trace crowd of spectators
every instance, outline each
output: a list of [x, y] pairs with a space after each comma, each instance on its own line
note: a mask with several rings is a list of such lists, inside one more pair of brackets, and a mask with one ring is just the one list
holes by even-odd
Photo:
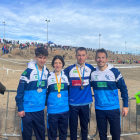
[[[13, 40], [15, 41], [9, 41], [4, 39], [0, 39], [0, 43], [2, 43], [3, 41], [4, 46], [3, 44], [2, 50], [2, 54], [6, 54], [12, 51], [12, 49], [16, 48], [15, 47], [15, 43], [16, 44], [19, 44], [19, 48], [19, 49], [24, 50], [22, 49], [26, 49], [30, 47], [30, 45], [32, 45], [36, 47], [45, 47], [46, 49], [50, 49], [51, 51], [51, 52], [55, 50], [68, 50], [73, 51], [71, 50], [76, 50], [79, 48], [74, 46], [58, 45], [50, 41], [49, 42], [44, 44], [42, 43], [32, 42], [31, 44], [28, 42], [27, 42], [24, 44], [20, 43], [20, 45], [19, 43], [19, 39], [18, 41]], [[140, 61], [136, 60], [119, 60], [118, 57], [116, 61], [119, 63], [125, 64], [140, 63]], [[86, 47], [87, 51], [94, 52], [97, 50], [92, 48], [91, 48], [87, 48]], [[115, 52], [108, 50], [107, 51], [107, 52], [112, 53], [114, 54]], [[111, 59], [111, 62], [114, 62], [114, 59]], [[10, 44], [10, 46], [8, 45], [6, 44]], [[65, 57], [64, 55], [63, 58]]]
[[136, 64], [140, 63], [140, 61], [131, 59], [129, 60], [118, 60], [117, 62], [121, 64], [132, 64], [132, 63]]
[[23, 50], [21, 49], [25, 49], [29, 48], [30, 44], [29, 42], [28, 42], [24, 44], [20, 43], [19, 48], [19, 49]]

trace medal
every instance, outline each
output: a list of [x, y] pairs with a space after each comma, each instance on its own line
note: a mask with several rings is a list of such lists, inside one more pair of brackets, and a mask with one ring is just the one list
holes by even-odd
[[39, 86], [37, 90], [38, 93], [41, 93], [42, 91], [41, 85], [43, 73], [44, 73], [44, 66], [42, 70], [41, 78], [40, 79], [38, 67], [36, 63], [35, 65], [37, 70], [38, 78], [38, 86]]
[[58, 92], [57, 97], [60, 98], [61, 96], [60, 92], [59, 94]]
[[84, 89], [84, 86], [82, 84], [81, 89]]
[[38, 93], [42, 92], [42, 88], [38, 88], [37, 91]]
[[57, 88], [58, 92], [57, 97], [60, 98], [61, 98], [61, 92], [60, 94], [61, 88], [61, 82], [62, 72], [61, 70], [61, 74], [60, 81], [58, 83], [58, 78], [56, 74], [55, 75], [57, 83]]

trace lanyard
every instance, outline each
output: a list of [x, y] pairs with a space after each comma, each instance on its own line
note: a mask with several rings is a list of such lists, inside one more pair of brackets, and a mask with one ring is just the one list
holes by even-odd
[[77, 64], [76, 66], [80, 80], [81, 80], [81, 84], [83, 85], [83, 81], [85, 69], [85, 68], [84, 66], [83, 72], [83, 76], [81, 78], [81, 75], [79, 71]]
[[61, 70], [61, 75], [59, 83], [58, 80], [56, 73], [55, 75], [57, 83], [58, 93], [60, 93], [61, 87], [61, 82], [62, 72]]
[[39, 74], [39, 70], [37, 64], [35, 64], [37, 71], [38, 76], [38, 80], [39, 88], [40, 88], [42, 80], [42, 78], [44, 71], [44, 67], [43, 67], [41, 76], [41, 80]]

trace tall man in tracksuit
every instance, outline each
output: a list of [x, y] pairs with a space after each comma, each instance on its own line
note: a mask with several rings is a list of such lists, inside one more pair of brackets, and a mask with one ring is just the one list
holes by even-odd
[[76, 51], [76, 55], [77, 63], [70, 66], [65, 69], [64, 71], [68, 74], [70, 82], [69, 91], [69, 99], [70, 123], [70, 136], [71, 140], [77, 140], [77, 131], [78, 121], [78, 117], [79, 115], [81, 130], [82, 140], [87, 140], [88, 131], [89, 113], [89, 104], [91, 104], [93, 100], [92, 101], [92, 96], [90, 82], [90, 76], [92, 69], [93, 71], [93, 66], [89, 64], [85, 63], [85, 61], [87, 58], [87, 52], [85, 48], [83, 47], [79, 47]]
[[100, 140], [107, 140], [107, 119], [110, 125], [110, 132], [112, 136], [112, 140], [120, 140], [120, 107], [119, 102], [118, 89], [120, 89], [122, 100], [123, 98], [123, 104], [122, 115], [125, 116], [128, 114], [128, 93], [127, 88], [125, 84], [125, 82], [119, 70], [115, 68], [107, 62], [108, 60], [108, 58], [106, 50], [102, 49], [100, 49], [96, 51], [96, 55], [95, 60], [97, 63], [97, 68], [94, 69], [91, 74], [91, 86], [93, 87], [95, 102], [95, 107], [96, 115], [97, 125], [99, 132]]
[[33, 61], [28, 64], [28, 68], [22, 73], [17, 91], [16, 101], [18, 108], [18, 114], [21, 118], [22, 122], [21, 124], [22, 130], [22, 134], [23, 140], [31, 140], [32, 134], [32, 129], [34, 129], [34, 132], [37, 140], [45, 140], [45, 131], [44, 112], [45, 104], [47, 88], [48, 69], [45, 67], [45, 63], [47, 59], [48, 55], [48, 51], [43, 47], [40, 47], [35, 50], [35, 57], [36, 61]]

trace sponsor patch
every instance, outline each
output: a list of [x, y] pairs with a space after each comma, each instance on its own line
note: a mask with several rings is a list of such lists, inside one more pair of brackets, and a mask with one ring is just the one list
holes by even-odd
[[28, 74], [27, 73], [27, 71], [25, 71], [21, 74], [24, 75]]
[[107, 87], [107, 83], [105, 82], [97, 82], [97, 87]]
[[51, 79], [51, 83], [54, 83], [56, 81], [53, 79]]
[[72, 80], [72, 86], [81, 86], [81, 80]]
[[35, 79], [38, 79], [38, 75], [35, 75]]
[[[41, 87], [44, 86], [45, 86], [45, 81], [42, 81], [41, 83]], [[39, 87], [38, 81], [37, 83], [37, 87]]]
[[[54, 88], [56, 90], [58, 90], [57, 85], [55, 83]], [[64, 84], [61, 84], [61, 89], [64, 89]]]
[[73, 70], [73, 73], [78, 73], [78, 71], [77, 70]]
[[94, 75], [94, 80], [98, 80], [98, 75]]

